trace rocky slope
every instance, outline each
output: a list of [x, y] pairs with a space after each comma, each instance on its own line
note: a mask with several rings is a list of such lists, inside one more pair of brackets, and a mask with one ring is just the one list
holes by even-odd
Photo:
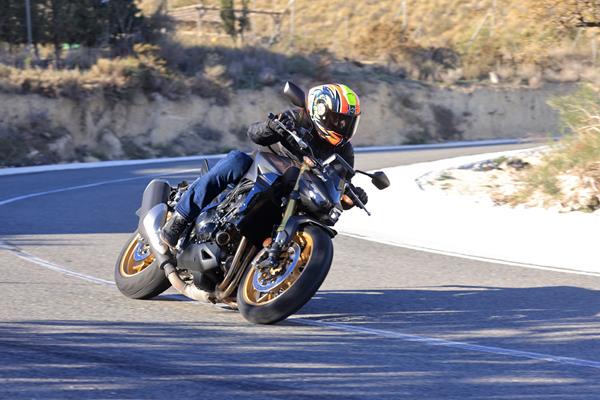
[[[222, 152], [234, 148], [250, 149], [251, 145], [245, 137], [247, 124], [263, 119], [269, 111], [277, 112], [289, 106], [277, 87], [270, 87], [257, 91], [239, 90], [230, 94], [225, 102], [193, 96], [186, 100], [173, 101], [156, 94], [149, 97], [139, 94], [126, 101], [94, 95], [80, 100], [41, 97], [37, 95], [0, 94], [0, 166], [11, 166], [104, 159], [140, 158]], [[558, 116], [546, 103], [549, 98], [572, 91], [573, 85], [547, 85], [539, 89], [520, 88], [502, 89], [491, 87], [459, 88], [451, 89], [425, 85], [411, 81], [402, 81], [394, 83], [366, 83], [355, 88], [361, 97], [363, 116], [355, 144], [361, 146], [517, 137], [557, 134], [559, 130]], [[300, 82], [306, 87], [313, 82]]]

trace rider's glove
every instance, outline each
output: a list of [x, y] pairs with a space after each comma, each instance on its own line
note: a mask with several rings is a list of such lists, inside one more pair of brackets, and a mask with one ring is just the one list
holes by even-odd
[[278, 115], [278, 119], [285, 125], [288, 130], [295, 130], [296, 128], [296, 124], [295, 117], [292, 111], [288, 110]]
[[285, 139], [288, 135], [287, 133], [279, 123], [281, 123], [289, 130], [295, 129], [295, 125], [293, 116], [289, 112], [285, 112], [281, 114], [276, 116], [271, 114], [267, 120], [267, 128], [280, 137]]
[[280, 126], [277, 119], [273, 118], [268, 118], [266, 122], [266, 126], [268, 130], [269, 130], [275, 135], [281, 137], [285, 137], [287, 134], [284, 129]]
[[367, 204], [368, 200], [368, 196], [366, 192], [360, 187], [355, 187], [355, 189], [354, 191], [357, 196], [361, 202], [365, 205]]
[[[358, 198], [365, 206], [368, 201], [368, 197], [366, 193], [363, 189], [359, 187], [354, 187], [354, 192]], [[346, 202], [342, 201], [342, 205], [344, 210], [348, 210], [356, 205], [352, 200]], [[347, 189], [346, 194], [347, 196], [347, 193], [348, 189]]]

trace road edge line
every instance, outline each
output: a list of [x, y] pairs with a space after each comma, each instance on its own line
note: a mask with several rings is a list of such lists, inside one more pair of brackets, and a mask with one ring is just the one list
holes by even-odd
[[516, 262], [507, 260], [468, 255], [463, 253], [441, 250], [405, 243], [401, 243], [380, 239], [339, 231], [339, 235], [386, 245], [434, 254], [448, 256], [489, 263], [506, 265], [516, 267], [540, 270], [561, 273], [599, 277], [600, 277], [600, 273], [548, 266]]

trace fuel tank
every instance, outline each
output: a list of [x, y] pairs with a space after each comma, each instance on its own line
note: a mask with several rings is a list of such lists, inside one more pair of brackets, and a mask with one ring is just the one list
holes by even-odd
[[264, 176], [272, 174], [279, 176], [284, 174], [290, 168], [295, 166], [294, 162], [288, 158], [269, 152], [262, 152], [258, 151], [251, 154], [254, 160], [254, 161], [244, 177], [244, 178], [254, 182], [256, 182], [258, 176], [262, 175]]

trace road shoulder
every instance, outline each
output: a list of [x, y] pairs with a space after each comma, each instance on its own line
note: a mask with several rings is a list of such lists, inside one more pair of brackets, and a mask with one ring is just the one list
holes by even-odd
[[419, 178], [425, 175], [466, 164], [514, 153], [501, 152], [454, 158], [385, 169], [392, 183], [389, 189], [382, 191], [375, 190], [368, 181], [358, 178], [356, 183], [368, 189], [370, 198], [369, 207], [374, 216], [369, 217], [360, 210], [353, 210], [343, 217], [338, 226], [342, 233], [388, 244], [409, 247], [422, 250], [510, 263], [517, 265], [573, 271], [595, 274], [600, 272], [600, 267], [595, 260], [596, 241], [594, 233], [599, 221], [598, 216], [576, 212], [566, 214], [542, 209], [523, 208], [519, 209], [476, 202], [471, 198], [436, 190], [427, 190], [419, 185]]

